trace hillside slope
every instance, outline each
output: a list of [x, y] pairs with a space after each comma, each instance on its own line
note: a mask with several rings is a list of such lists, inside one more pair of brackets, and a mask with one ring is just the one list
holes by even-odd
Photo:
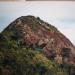
[[[1, 57], [2, 65], [4, 62], [5, 66], [2, 66], [4, 71], [4, 69], [8, 71], [5, 71], [5, 72], [9, 71], [9, 72], [9, 74], [7, 72], [7, 75], [24, 75], [57, 75], [67, 75], [71, 74], [73, 75], [75, 70], [74, 71], [75, 61], [74, 57], [75, 55], [75, 49], [74, 45], [70, 42], [70, 40], [65, 37], [59, 30], [50, 24], [47, 23], [42, 20], [38, 17], [30, 16], [23, 16], [17, 19], [8, 26], [0, 35], [0, 50], [2, 54]], [[12, 65], [11, 65], [14, 60], [14, 65], [16, 65], [16, 67], [14, 68], [12, 68]], [[19, 66], [20, 66], [19, 71], [20, 69], [21, 74], [20, 73], [18, 74], [18, 70], [17, 72]], [[10, 71], [9, 70], [9, 68], [14, 69]], [[2, 74], [4, 73], [1, 70]], [[9, 64], [10, 66], [10, 67], [8, 66]], [[2, 56], [3, 54], [3, 58]], [[53, 67], [50, 67], [51, 66]], [[13, 71], [15, 72], [12, 72]]]

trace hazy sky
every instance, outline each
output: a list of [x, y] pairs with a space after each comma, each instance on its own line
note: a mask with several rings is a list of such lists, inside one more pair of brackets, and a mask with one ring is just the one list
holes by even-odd
[[0, 31], [1, 31], [7, 26], [14, 20], [19, 17], [25, 15], [32, 15], [42, 17], [40, 18], [50, 23], [51, 24], [53, 24], [55, 26], [64, 34], [71, 40], [74, 45], [75, 43], [75, 2], [65, 2], [67, 1], [63, 2], [62, 1], [58, 2], [41, 2], [37, 1], [39, 2], [35, 1], [37, 2], [0, 2]]

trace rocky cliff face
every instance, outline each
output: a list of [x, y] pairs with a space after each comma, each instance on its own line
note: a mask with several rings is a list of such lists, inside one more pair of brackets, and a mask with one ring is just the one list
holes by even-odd
[[[2, 33], [8, 33], [9, 30], [9, 34], [8, 38], [15, 38], [15, 36], [13, 36], [13, 34], [19, 36], [19, 34], [22, 34], [22, 37], [20, 41], [21, 46], [26, 47], [31, 47], [35, 49], [35, 48], [39, 48], [43, 50], [43, 51], [46, 55], [46, 56], [50, 58], [55, 59], [58, 57], [63, 57], [61, 58], [65, 57], [66, 58], [65, 61], [66, 62], [68, 63], [68, 60], [70, 64], [70, 60], [73, 60], [71, 59], [75, 54], [75, 48], [68, 38], [67, 38], [56, 28], [50, 24], [49, 24], [45, 22], [39, 18], [37, 16], [37, 18], [33, 16], [23, 16], [17, 19], [8, 26]], [[73, 64], [74, 62], [75, 61], [71, 62]], [[63, 55], [64, 52], [64, 57]]]
[[[13, 41], [11, 40], [16, 41], [17, 41], [17, 43], [18, 47], [25, 48], [30, 48], [36, 50], [42, 50], [45, 55], [48, 59], [52, 60], [56, 63], [60, 65], [62, 64], [66, 64], [70, 66], [71, 67], [74, 67], [75, 65], [75, 46], [71, 43], [69, 39], [64, 36], [58, 29], [50, 24], [47, 23], [42, 20], [38, 17], [30, 16], [23, 16], [19, 18], [12, 22], [2, 33], [2, 34], [6, 36], [5, 38], [8, 40]], [[74, 71], [75, 71], [74, 68], [72, 68], [70, 71], [74, 74], [75, 74]], [[5, 47], [7, 46], [3, 46], [1, 42], [0, 45], [0, 49], [1, 47]], [[4, 38], [4, 37], [0, 36], [0, 40]], [[16, 44], [15, 47], [13, 44], [14, 48], [16, 48]], [[13, 42], [14, 44], [16, 43], [14, 42]]]

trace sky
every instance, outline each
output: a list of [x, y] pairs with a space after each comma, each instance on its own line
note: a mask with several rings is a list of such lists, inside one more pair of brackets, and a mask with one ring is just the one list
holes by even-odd
[[59, 32], [60, 30], [61, 32], [62, 33], [67, 37], [69, 38], [71, 42], [75, 45], [75, 2], [69, 1], [71, 2], [67, 1], [27, 1], [27, 2], [23, 0], [19, 1], [21, 2], [0, 2], [0, 32], [3, 31], [4, 27], [5, 28], [13, 21], [17, 18], [21, 16], [32, 15], [38, 17], [39, 17], [45, 21], [53, 25], [58, 28]]

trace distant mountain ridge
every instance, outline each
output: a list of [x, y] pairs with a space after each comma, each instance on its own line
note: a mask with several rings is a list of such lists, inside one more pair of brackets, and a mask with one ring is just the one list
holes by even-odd
[[10, 24], [2, 33], [5, 37], [6, 36], [7, 39], [11, 41], [12, 40], [16, 41], [14, 40], [16, 40], [19, 47], [20, 46], [22, 48], [30, 48], [36, 50], [42, 50], [42, 51], [48, 59], [52, 60], [58, 64], [68, 64], [69, 66], [73, 66], [74, 68], [75, 64], [75, 46], [71, 43], [69, 39], [64, 36], [58, 29], [50, 24], [47, 23], [42, 20], [38, 17], [35, 17], [30, 15], [28, 16], [23, 16], [17, 19]]

